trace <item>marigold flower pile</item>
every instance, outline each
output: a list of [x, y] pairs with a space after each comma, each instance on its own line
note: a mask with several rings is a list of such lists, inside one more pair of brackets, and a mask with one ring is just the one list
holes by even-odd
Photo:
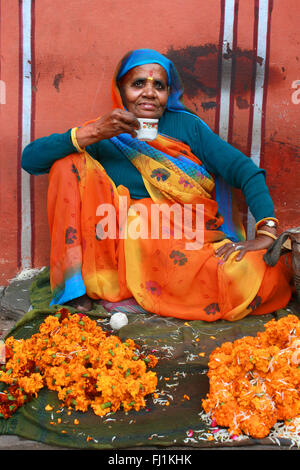
[[123, 342], [117, 337], [106, 332], [93, 320], [86, 316], [71, 313], [63, 307], [56, 315], [49, 315], [41, 325], [38, 332], [28, 339], [20, 340], [10, 337], [5, 340], [6, 362], [0, 369], [0, 416], [8, 418], [22, 405], [32, 399], [45, 386], [58, 393], [58, 398], [67, 406], [73, 406], [84, 413], [90, 406], [96, 415], [102, 416], [110, 412], [119, 410], [122, 405], [124, 412], [133, 409], [138, 410], [145, 405], [145, 396], [154, 392], [157, 384], [156, 373], [147, 370], [147, 367], [154, 367], [158, 359], [152, 355], [144, 356], [131, 338]]
[[209, 392], [206, 399], [202, 401], [204, 410], [218, 425], [229, 428], [229, 432], [235, 436], [243, 433], [256, 438], [266, 437], [277, 421], [283, 421], [291, 423], [300, 417], [300, 321], [295, 315], [289, 315], [277, 321], [273, 320], [265, 324], [265, 332], [259, 332], [255, 338], [247, 336], [232, 342], [225, 342], [222, 346], [215, 349], [210, 356], [208, 373], [210, 384]]

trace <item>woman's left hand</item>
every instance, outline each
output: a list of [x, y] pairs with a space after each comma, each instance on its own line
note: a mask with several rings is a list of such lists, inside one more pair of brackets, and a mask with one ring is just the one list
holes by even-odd
[[266, 236], [262, 235], [263, 236], [258, 236], [253, 240], [247, 240], [243, 242], [231, 243], [227, 243], [222, 246], [216, 250], [216, 254], [218, 257], [222, 257], [225, 262], [233, 252], [238, 252], [238, 253], [235, 259], [236, 261], [240, 261], [248, 251], [256, 251], [266, 249], [268, 249], [274, 241], [271, 237]]

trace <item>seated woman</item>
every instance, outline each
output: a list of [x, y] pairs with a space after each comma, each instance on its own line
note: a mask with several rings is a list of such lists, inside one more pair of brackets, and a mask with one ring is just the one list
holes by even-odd
[[[181, 82], [173, 63], [155, 51], [141, 48], [126, 55], [117, 68], [112, 84], [113, 111], [79, 128], [75, 127], [63, 134], [55, 134], [35, 140], [23, 150], [22, 168], [34, 175], [49, 172], [48, 214], [51, 239], [51, 253], [50, 266], [53, 297], [52, 304], [65, 304], [71, 302], [86, 312], [92, 307], [92, 299], [102, 299], [113, 302], [133, 297], [140, 306], [153, 313], [190, 320], [214, 321], [218, 319], [237, 320], [249, 314], [265, 314], [286, 306], [291, 296], [291, 270], [281, 259], [274, 267], [266, 266], [263, 256], [276, 237], [277, 221], [272, 200], [265, 182], [265, 171], [259, 168], [247, 157], [214, 134], [202, 120], [183, 105]], [[256, 236], [254, 240], [245, 240], [243, 228], [237, 221], [229, 187], [240, 188], [256, 221]], [[139, 141], [135, 136], [139, 125], [137, 118], [159, 118], [158, 137], [150, 142]], [[154, 225], [154, 234], [148, 232], [155, 213], [154, 206], [162, 208], [169, 216], [167, 225], [165, 220]], [[188, 229], [178, 236], [180, 221], [176, 216], [187, 207], [190, 211]]]

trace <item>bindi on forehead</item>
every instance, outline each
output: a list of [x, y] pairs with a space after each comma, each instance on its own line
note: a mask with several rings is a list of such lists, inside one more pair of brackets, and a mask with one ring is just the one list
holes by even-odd
[[168, 84], [168, 77], [165, 69], [158, 64], [146, 64], [141, 66], [137, 66], [127, 72], [121, 79], [118, 85], [122, 87], [125, 86], [130, 86], [133, 81], [138, 80], [146, 81], [148, 80], [152, 82], [157, 81], [162, 82], [166, 87]]
[[147, 80], [152, 81], [154, 80], [153, 76], [153, 72], [152, 69], [149, 73], [149, 77], [148, 75]]
[[132, 75], [135, 76], [144, 76], [146, 79], [147, 77], [156, 78], [161, 80], [163, 79], [166, 83], [167, 81], [167, 74], [164, 68], [158, 64], [146, 64], [142, 66], [138, 66], [133, 69], [132, 70]]

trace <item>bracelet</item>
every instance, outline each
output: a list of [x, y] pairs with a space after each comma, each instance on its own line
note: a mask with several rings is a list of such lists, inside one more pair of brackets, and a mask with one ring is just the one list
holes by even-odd
[[267, 218], [262, 219], [256, 223], [255, 228], [255, 232], [257, 232], [257, 231], [261, 226], [265, 225], [271, 228], [277, 228], [277, 227], [279, 223], [278, 219], [271, 217], [265, 217]]
[[255, 232], [259, 235], [260, 234], [268, 236], [275, 240], [277, 240], [277, 236], [267, 231], [261, 230], [257, 230], [257, 232]]
[[76, 135], [78, 128], [79, 127], [74, 127], [76, 128], [72, 128], [71, 133], [71, 138], [73, 146], [74, 146], [79, 153], [83, 153], [85, 150], [80, 147], [78, 143]]

